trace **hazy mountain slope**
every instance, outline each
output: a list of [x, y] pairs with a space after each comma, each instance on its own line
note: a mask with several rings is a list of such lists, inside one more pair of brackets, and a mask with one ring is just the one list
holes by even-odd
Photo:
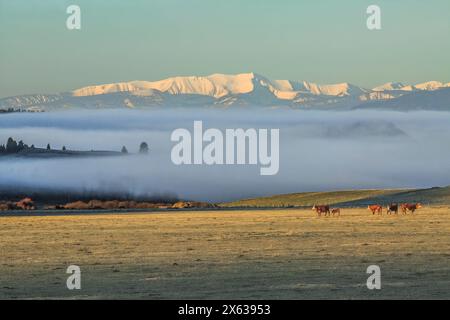
[[450, 111], [450, 88], [443, 88], [433, 91], [418, 91], [405, 95], [403, 95], [397, 98], [383, 101], [369, 101], [356, 106], [355, 109], [377, 109], [403, 111], [422, 110], [446, 111]]

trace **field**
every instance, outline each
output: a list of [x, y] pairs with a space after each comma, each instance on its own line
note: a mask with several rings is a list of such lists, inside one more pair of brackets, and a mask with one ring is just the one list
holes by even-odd
[[[249, 210], [187, 211], [160, 213], [145, 213], [0, 217], [0, 299], [31, 298], [35, 299], [72, 298], [94, 299], [105, 298], [159, 299], [184, 298], [212, 299], [227, 298], [261, 299], [265, 298], [306, 299], [321, 298], [334, 299], [361, 298], [365, 299], [450, 298], [450, 208], [442, 206], [422, 208], [414, 215], [373, 216], [365, 209], [344, 209], [341, 217], [318, 217], [310, 210], [291, 209], [277, 210]], [[81, 290], [69, 291], [66, 287], [66, 268], [73, 264], [81, 266]], [[374, 264], [381, 267], [382, 290], [368, 290], [366, 268]]]

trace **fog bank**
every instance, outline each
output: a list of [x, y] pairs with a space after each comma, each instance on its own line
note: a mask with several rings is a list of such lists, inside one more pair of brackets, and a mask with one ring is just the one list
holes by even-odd
[[[0, 144], [5, 143], [9, 136], [37, 146], [46, 146], [49, 142], [54, 149], [65, 147], [75, 150], [120, 150], [124, 144], [131, 153], [137, 153], [140, 142], [145, 141], [151, 146], [149, 155], [105, 158], [35, 159], [0, 156], [0, 187], [14, 189], [28, 188], [94, 192], [127, 192], [135, 195], [174, 194], [187, 199], [213, 201], [223, 201], [265, 195], [293, 192], [331, 190], [339, 189], [425, 187], [450, 185], [450, 113], [426, 112], [401, 113], [368, 111], [346, 112], [302, 111], [279, 110], [256, 112], [221, 110], [217, 111], [207, 110], [171, 111], [106, 110], [102, 111], [69, 112], [34, 114], [10, 114], [0, 115]], [[174, 165], [169, 156], [174, 143], [170, 141], [170, 133], [177, 128], [192, 130], [194, 120], [202, 120], [204, 128], [231, 128], [280, 129], [280, 169], [278, 174], [273, 176], [259, 176], [259, 165]]]

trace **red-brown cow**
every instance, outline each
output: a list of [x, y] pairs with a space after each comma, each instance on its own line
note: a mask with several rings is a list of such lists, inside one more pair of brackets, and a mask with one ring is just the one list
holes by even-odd
[[340, 216], [340, 212], [341, 212], [340, 208], [333, 208], [331, 211], [331, 213], [334, 215], [332, 216], [336, 215]]
[[405, 214], [409, 211], [411, 211], [411, 213], [414, 213], [416, 209], [422, 208], [422, 205], [419, 203], [412, 204], [406, 203], [405, 204], [401, 204], [401, 209], [404, 214]]
[[313, 210], [315, 210], [317, 212], [318, 216], [321, 216], [322, 213], [324, 213], [326, 217], [327, 214], [330, 215], [330, 209], [329, 205], [314, 205], [312, 209]]
[[369, 205], [368, 208], [372, 213], [374, 215], [375, 213], [382, 214], [382, 206], [380, 205]]

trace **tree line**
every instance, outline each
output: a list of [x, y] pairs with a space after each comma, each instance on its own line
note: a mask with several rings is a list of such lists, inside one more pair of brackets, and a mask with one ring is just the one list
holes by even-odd
[[[139, 149], [139, 153], [142, 154], [148, 154], [149, 150], [149, 147], [147, 143], [146, 142], [142, 142], [140, 145]], [[127, 146], [123, 146], [121, 150], [121, 153], [127, 154], [128, 152], [128, 151], [126, 147]]]
[[0, 145], [0, 153], [15, 153], [28, 149], [35, 149], [34, 145], [29, 146], [26, 144], [21, 140], [17, 143], [13, 138], [9, 137], [5, 146], [5, 144]]
[[[30, 146], [26, 144], [21, 140], [18, 142], [11, 137], [9, 137], [6, 144], [1, 144], [0, 147], [0, 153], [7, 154], [11, 154], [18, 153], [25, 150], [32, 150], [36, 148], [34, 144]], [[146, 142], [142, 142], [140, 145], [139, 149], [139, 153], [142, 154], [148, 154], [149, 150], [149, 146]], [[127, 147], [123, 146], [121, 150], [122, 153], [128, 153]], [[52, 150], [50, 144], [47, 144], [46, 149], [47, 150]], [[63, 151], [67, 151], [66, 147], [64, 145], [61, 150]]]

